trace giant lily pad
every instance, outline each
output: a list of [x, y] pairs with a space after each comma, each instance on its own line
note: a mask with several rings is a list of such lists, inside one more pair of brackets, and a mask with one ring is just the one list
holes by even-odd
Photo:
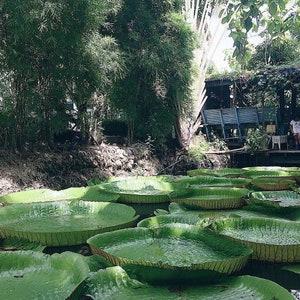
[[300, 223], [286, 220], [273, 219], [267, 218], [226, 218], [213, 221], [211, 228], [213, 229], [218, 233], [233, 239], [249, 246], [254, 250], [252, 257], [254, 259], [273, 262], [300, 262]]
[[294, 264], [292, 265], [288, 265], [281, 268], [284, 270], [286, 270], [300, 275], [300, 265], [298, 264]]
[[76, 253], [66, 252], [59, 254], [47, 255], [39, 252], [27, 251], [17, 251], [13, 252], [4, 252], [0, 253], [0, 299], [6, 300], [51, 299], [67, 299], [75, 289], [88, 275], [89, 269], [84, 257]]
[[88, 243], [94, 253], [103, 256], [114, 265], [120, 265], [131, 275], [136, 276], [140, 279], [148, 281], [182, 281], [195, 279], [204, 281], [208, 281], [222, 274], [230, 274], [239, 270], [246, 264], [249, 256], [252, 252], [251, 248], [231, 240], [195, 226], [184, 224], [171, 224], [151, 229], [141, 227], [124, 229], [108, 233], [99, 234], [88, 239]]
[[188, 170], [187, 173], [189, 176], [206, 175], [222, 177], [224, 176], [227, 177], [239, 177], [244, 175], [245, 171], [245, 170], [238, 168], [224, 168], [222, 169], [217, 169], [219, 170], [213, 169], [198, 169]]
[[8, 194], [0, 197], [0, 203], [8, 204], [25, 203], [39, 202], [71, 200], [81, 200], [92, 201], [115, 202], [119, 197], [118, 195], [106, 192], [100, 189], [96, 186], [90, 187], [74, 187], [62, 190], [57, 191], [49, 189], [37, 189], [29, 190], [18, 192]]
[[293, 179], [297, 178], [300, 174], [300, 172], [296, 172], [294, 171], [292, 172], [284, 170], [244, 170], [244, 175], [247, 177], [251, 178], [264, 177], [268, 177], [288, 179]]
[[175, 180], [179, 183], [185, 183], [188, 185], [195, 185], [204, 187], [204, 186], [225, 187], [238, 187], [243, 188], [247, 187], [250, 183], [252, 179], [244, 178], [235, 178], [219, 177], [211, 176], [197, 175], [199, 176], [186, 177], [182, 177]]
[[204, 209], [229, 209], [242, 207], [245, 203], [245, 197], [248, 195], [249, 191], [248, 189], [240, 188], [226, 188], [210, 187], [200, 188], [192, 187], [187, 189], [177, 191], [172, 194], [172, 201], [179, 204], [183, 204], [187, 207], [193, 209], [201, 208]]
[[101, 270], [87, 278], [81, 290], [71, 298], [71, 300], [82, 299], [85, 297], [90, 297], [95, 300], [116, 299], [206, 299], [222, 300], [243, 299], [277, 299], [294, 300], [293, 296], [286, 290], [272, 281], [252, 276], [244, 276], [234, 277], [218, 283], [209, 285], [184, 285], [162, 286], [152, 286], [130, 278], [126, 272], [120, 267], [112, 267], [105, 270]]
[[250, 167], [247, 167], [241, 168], [248, 171], [276, 171], [293, 172], [300, 172], [300, 168], [298, 167], [291, 167], [273, 166], [254, 166]]
[[102, 188], [107, 191], [112, 192], [120, 196], [119, 201], [125, 203], [161, 203], [170, 201], [169, 194], [174, 190], [174, 186], [171, 183], [144, 177], [145, 178], [136, 178], [126, 179], [118, 181], [114, 181], [101, 185]]
[[252, 183], [252, 185], [261, 189], [271, 191], [290, 190], [292, 186], [294, 186], [296, 184], [296, 180], [292, 179], [287, 179], [270, 177], [266, 176], [267, 177], [258, 177], [253, 179], [251, 183]]
[[60, 202], [53, 202], [26, 204], [15, 204], [11, 206], [7, 206], [0, 209], [0, 237], [16, 237], [23, 238], [50, 246], [56, 246], [73, 245], [85, 243], [88, 238], [98, 233], [114, 230], [134, 225], [138, 217], [135, 213], [135, 210], [127, 205], [105, 202], [72, 201], [74, 202], [58, 201]]
[[300, 195], [297, 193], [293, 191], [272, 191], [274, 192], [266, 191], [262, 191], [260, 192], [252, 192], [249, 197], [250, 198], [246, 201], [249, 203], [253, 203], [269, 205], [277, 207], [300, 207]]
[[185, 224], [196, 225], [199, 220], [199, 216], [194, 214], [167, 214], [165, 215], [157, 216], [153, 217], [149, 217], [142, 220], [136, 225], [139, 227], [144, 227], [153, 228], [162, 226], [167, 224], [178, 223]]
[[40, 243], [36, 242], [29, 242], [28, 240], [12, 237], [13, 238], [1, 239], [0, 240], [0, 251], [8, 251], [25, 250], [29, 250], [42, 252], [46, 247], [45, 245], [41, 245]]

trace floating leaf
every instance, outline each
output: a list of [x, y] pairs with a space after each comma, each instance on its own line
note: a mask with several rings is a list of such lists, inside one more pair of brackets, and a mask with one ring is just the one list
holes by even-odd
[[113, 264], [122, 266], [130, 275], [135, 276], [142, 280], [159, 282], [162, 281], [183, 281], [195, 279], [199, 280], [208, 281], [223, 274], [230, 274], [239, 270], [244, 266], [253, 250], [246, 246], [198, 227], [184, 224], [169, 224], [164, 226], [151, 229], [140, 227], [120, 230], [108, 233], [100, 234], [92, 237], [87, 241], [94, 253], [103, 256]]
[[247, 177], [253, 178], [262, 177], [277, 177], [277, 179], [281, 178], [286, 179], [294, 179], [297, 177], [299, 177], [300, 173], [295, 171], [279, 170], [263, 170], [260, 169], [256, 170], [246, 170], [244, 171], [244, 175]]
[[58, 299], [64, 299], [68, 298], [78, 285], [88, 276], [89, 270], [88, 266], [84, 259], [84, 257], [78, 254], [67, 252], [60, 254], [47, 255], [39, 252], [27, 251], [16, 251], [12, 252], [4, 252], [0, 253], [0, 299], [10, 300], [47, 299], [51, 300]]
[[194, 225], [199, 221], [199, 217], [198, 215], [188, 214], [178, 215], [174, 215], [168, 214], [170, 215], [164, 215], [153, 217], [146, 218], [141, 221], [137, 224], [138, 227], [142, 227], [153, 228], [162, 226], [168, 224], [177, 223]]
[[202, 208], [203, 209], [229, 209], [242, 207], [245, 203], [244, 198], [248, 195], [249, 191], [248, 189], [240, 188], [226, 188], [210, 187], [206, 187], [200, 188], [193, 187], [183, 190], [179, 190], [175, 192], [171, 195], [172, 201], [180, 204], [184, 204], [187, 208], [196, 209]]
[[244, 188], [248, 186], [250, 184], [251, 180], [252, 179], [244, 178], [237, 178], [219, 177], [203, 175], [197, 175], [195, 176], [178, 178], [176, 182], [181, 183], [183, 187], [185, 185], [183, 184], [190, 185], [203, 186], [224, 187], [240, 187]]
[[268, 205], [278, 207], [299, 207], [300, 209], [300, 195], [297, 193], [293, 191], [263, 191], [259, 192], [254, 192], [250, 193], [249, 199], [247, 201], [249, 204], [254, 203]]
[[8, 238], [1, 240], [0, 238], [0, 251], [6, 251], [25, 250], [29, 250], [42, 252], [46, 247], [45, 245], [41, 245], [40, 243], [36, 242], [31, 242], [27, 241], [29, 240], [12, 237], [13, 238]]
[[175, 184], [158, 180], [154, 180], [153, 178], [132, 178], [118, 181], [115, 181], [101, 185], [101, 189], [102, 188], [107, 191], [112, 192], [120, 196], [119, 201], [125, 203], [155, 203], [170, 202], [169, 195], [175, 188]]
[[127, 205], [105, 202], [72, 201], [74, 202], [58, 201], [60, 202], [53, 202], [26, 204], [15, 204], [11, 206], [4, 207], [0, 209], [0, 237], [14, 237], [23, 238], [49, 246], [53, 246], [76, 245], [85, 243], [88, 238], [98, 233], [128, 227], [134, 225], [138, 217], [135, 213], [135, 210]]
[[92, 186], [90, 187], [74, 187], [58, 191], [56, 191], [49, 189], [39, 189], [29, 190], [8, 194], [0, 197], [0, 202], [7, 204], [25, 203], [40, 202], [56, 201], [73, 200], [78, 200], [111, 202], [115, 202], [120, 197], [111, 193], [108, 193], [100, 189], [96, 186]]
[[170, 286], [152, 286], [130, 278], [126, 272], [120, 267], [112, 267], [105, 270], [101, 270], [89, 277], [85, 282], [83, 286], [71, 300], [83, 299], [84, 295], [96, 300], [115, 299], [202, 299], [227, 300], [238, 299], [277, 299], [294, 300], [293, 296], [286, 290], [272, 281], [252, 276], [240, 276], [231, 278], [221, 282], [209, 285], [190, 285], [174, 284]]
[[231, 238], [249, 246], [254, 250], [252, 257], [254, 259], [273, 262], [300, 262], [300, 223], [286, 220], [273, 219], [267, 218], [229, 218], [223, 219], [215, 220], [211, 227], [215, 231], [220, 234]]
[[252, 182], [251, 182], [254, 187], [257, 187], [264, 190], [273, 191], [287, 190], [291, 189], [292, 186], [296, 184], [296, 181], [292, 179], [286, 179], [270, 177], [266, 176], [267, 177], [258, 177], [253, 179]]
[[188, 170], [187, 173], [189, 176], [204, 175], [219, 176], [224, 177], [222, 176], [229, 177], [238, 177], [244, 174], [245, 172], [245, 170], [238, 168], [224, 168], [222, 169], [217, 170], [213, 169], [200, 169]]
[[282, 267], [283, 270], [285, 270], [298, 274], [300, 274], [300, 265], [298, 264], [296, 265], [290, 265]]

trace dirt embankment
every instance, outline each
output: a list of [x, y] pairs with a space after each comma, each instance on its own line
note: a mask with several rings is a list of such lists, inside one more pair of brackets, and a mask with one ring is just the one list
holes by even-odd
[[[6, 194], [27, 189], [48, 188], [56, 190], [64, 189], [73, 186], [86, 186], [88, 180], [94, 178], [105, 179], [112, 176], [142, 176], [162, 174], [184, 174], [187, 169], [196, 167], [195, 163], [185, 159], [184, 155], [172, 154], [166, 153], [165, 157], [159, 159], [152, 155], [149, 149], [143, 144], [137, 144], [130, 147], [120, 147], [116, 145], [102, 144], [98, 146], [91, 146], [79, 148], [73, 151], [40, 149], [35, 151], [27, 151], [21, 154], [12, 153], [6, 150], [0, 150], [0, 196]], [[212, 167], [213, 162], [209, 159], [200, 163], [199, 167]]]

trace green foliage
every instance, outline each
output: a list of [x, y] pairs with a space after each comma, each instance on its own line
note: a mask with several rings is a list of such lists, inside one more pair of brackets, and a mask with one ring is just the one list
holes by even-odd
[[273, 41], [266, 41], [257, 46], [254, 53], [249, 61], [247, 65], [247, 69], [252, 70], [256, 70], [264, 68], [268, 65], [282, 65], [294, 62], [298, 60], [300, 51], [300, 45], [298, 41], [288, 38], [281, 39], [277, 39]]
[[265, 130], [261, 125], [259, 128], [253, 129], [252, 128], [248, 131], [245, 142], [245, 146], [247, 150], [252, 152], [260, 150], [266, 149], [270, 140]]
[[225, 12], [225, 16], [223, 18], [223, 23], [229, 23], [230, 36], [233, 38], [235, 50], [233, 55], [238, 58], [239, 62], [244, 66], [245, 56], [248, 50], [248, 36], [250, 32], [258, 32], [263, 27], [267, 29], [262, 33], [263, 35], [268, 34], [273, 39], [284, 34], [290, 30], [295, 28], [295, 17], [297, 14], [298, 3], [291, 8], [288, 0], [283, 0], [277, 1], [271, 0], [239, 1], [233, 0], [221, 11], [220, 15]]
[[64, 130], [68, 125], [69, 120], [66, 114], [65, 101], [67, 97], [79, 106], [78, 123], [84, 134], [88, 123], [86, 112], [86, 108], [90, 100], [92, 93], [98, 90], [104, 93], [109, 84], [120, 74], [120, 55], [117, 49], [115, 41], [111, 38], [100, 35], [99, 29], [104, 23], [108, 15], [120, 8], [120, 1], [116, 0], [108, 3], [97, 0], [82, 1], [78, 0], [71, 1], [24, 1], [18, 0], [16, 1], [2, 1], [0, 8], [0, 20], [1, 24], [0, 41], [0, 47], [3, 60], [1, 65], [3, 73], [10, 73], [11, 98], [1, 95], [3, 102], [14, 101], [14, 123], [10, 130], [10, 134], [16, 137], [17, 148], [22, 149], [26, 141], [39, 140], [50, 141], [54, 133]]
[[211, 142], [209, 142], [204, 138], [205, 137], [200, 135], [195, 137], [194, 138], [186, 154], [185, 160], [191, 165], [199, 166], [201, 163], [206, 157], [207, 152], [214, 151], [219, 151], [228, 150], [228, 148], [225, 141], [217, 138], [216, 136], [213, 136]]
[[170, 1], [124, 1], [123, 9], [116, 18], [114, 34], [126, 56], [126, 75], [116, 83], [110, 97], [113, 105], [125, 112], [132, 134], [128, 139], [137, 138], [144, 140], [149, 134], [158, 145], [165, 141], [166, 136], [170, 134], [179, 114], [188, 111], [188, 101], [190, 93], [191, 69], [191, 62], [193, 55], [193, 34], [180, 15], [174, 9]]

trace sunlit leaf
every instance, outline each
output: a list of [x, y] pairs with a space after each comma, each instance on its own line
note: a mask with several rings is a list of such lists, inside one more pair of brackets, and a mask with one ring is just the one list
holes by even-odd
[[223, 274], [230, 274], [242, 268], [245, 264], [249, 256], [253, 252], [251, 248], [231, 240], [195, 226], [184, 224], [175, 223], [155, 228], [145, 228], [141, 227], [119, 230], [109, 233], [99, 234], [91, 238], [87, 241], [94, 253], [103, 256], [113, 264], [122, 266], [131, 276], [137, 276], [141, 280], [158, 282], [169, 281], [173, 282], [192, 280], [196, 278], [200, 281], [209, 281]]
[[254, 259], [273, 262], [300, 262], [300, 222], [296, 222], [292, 221], [266, 218], [226, 218], [224, 219], [215, 220], [211, 228], [220, 234], [224, 235], [249, 246], [254, 250], [252, 257]]
[[88, 238], [98, 233], [133, 226], [136, 222], [137, 216], [135, 210], [127, 205], [105, 202], [72, 201], [74, 202], [58, 201], [60, 202], [51, 202], [27, 204], [15, 204], [11, 206], [4, 207], [0, 209], [0, 236], [5, 238], [8, 237], [15, 237], [27, 239], [33, 242], [38, 242], [44, 245], [51, 246], [76, 245], [85, 243]]
[[46, 255], [38, 252], [26, 251], [15, 251], [13, 252], [4, 252], [0, 253], [0, 298], [7, 300], [50, 299], [64, 299], [68, 298], [78, 285], [88, 276], [89, 270], [88, 266], [84, 259], [84, 257], [78, 254], [70, 252], [65, 252], [61, 254]]

